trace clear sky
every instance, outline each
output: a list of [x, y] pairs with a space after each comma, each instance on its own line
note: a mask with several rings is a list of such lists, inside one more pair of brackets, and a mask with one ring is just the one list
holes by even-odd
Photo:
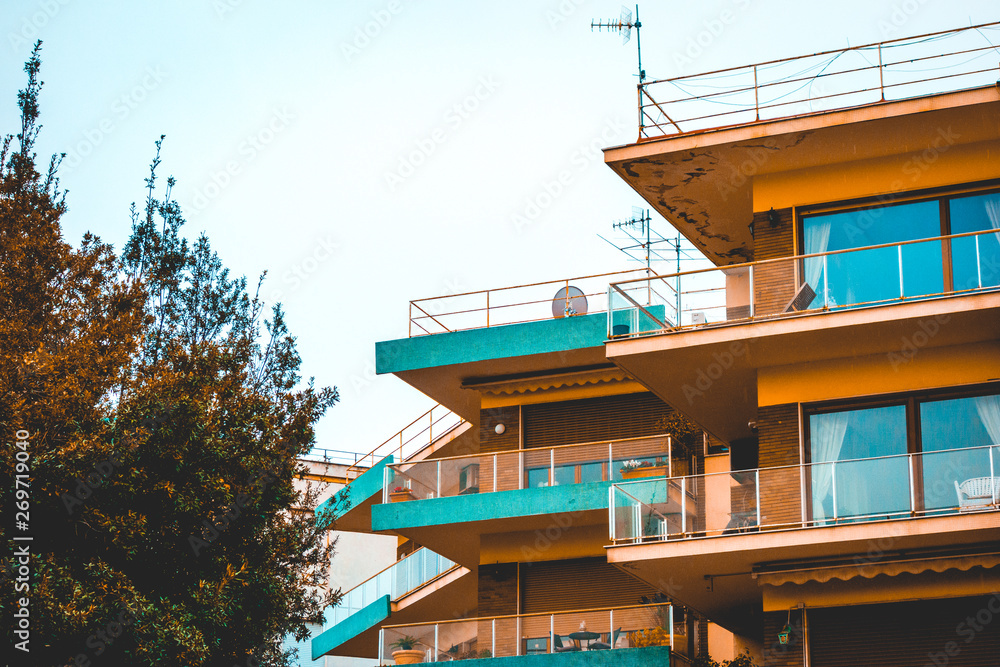
[[[374, 375], [374, 342], [406, 336], [409, 299], [628, 269], [625, 257], [596, 237], [643, 202], [603, 164], [599, 147], [630, 143], [636, 139], [635, 39], [624, 47], [619, 37], [590, 31], [590, 20], [618, 18], [620, 2], [562, 0], [489, 2], [446, 0], [142, 0], [4, 0], [0, 28], [0, 133], [17, 132], [16, 92], [25, 83], [21, 68], [36, 38], [44, 39], [41, 156], [66, 151], [61, 183], [70, 190], [63, 233], [74, 244], [89, 229], [120, 248], [129, 234], [129, 204], [140, 201], [155, 139], [166, 134], [160, 175], [179, 179], [174, 194], [185, 209], [189, 239], [205, 230], [227, 266], [251, 279], [267, 270], [266, 297], [283, 301], [304, 362], [304, 375], [340, 389], [342, 400], [318, 425], [319, 447], [367, 452], [434, 403], [397, 379]], [[643, 64], [650, 78], [664, 78], [999, 20], [997, 0], [707, 0], [699, 2], [649, 2], [641, 5]], [[565, 169], [571, 179], [552, 201], [539, 195]]]

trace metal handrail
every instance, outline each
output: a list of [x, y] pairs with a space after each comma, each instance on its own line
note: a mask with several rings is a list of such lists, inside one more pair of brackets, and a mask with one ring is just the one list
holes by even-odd
[[[574, 277], [473, 291], [424, 298], [409, 301], [409, 337], [484, 328], [501, 325], [495, 321], [491, 322], [490, 314], [507, 309], [552, 302], [553, 298], [540, 298], [511, 303], [491, 303], [491, 295], [518, 290], [553, 285], [569, 287], [572, 282], [628, 274], [648, 274], [647, 269], [643, 268], [600, 273]], [[475, 307], [463, 307], [443, 312], [430, 313], [427, 307], [429, 303], [475, 296], [482, 296], [485, 300], [485, 306]], [[449, 316], [471, 313], [485, 313], [485, 322], [480, 325], [455, 328], [447, 325], [441, 320]], [[439, 332], [428, 331], [420, 322], [434, 321], [443, 330]], [[502, 323], [502, 325], [513, 324], [549, 319], [550, 315]], [[587, 297], [603, 296], [602, 291], [583, 295]], [[573, 297], [567, 295], [566, 299], [567, 303], [571, 302]], [[414, 325], [424, 332], [414, 332]]]
[[[898, 38], [859, 46], [836, 49], [695, 74], [648, 81], [639, 84], [639, 141], [654, 137], [648, 130], [655, 127], [660, 136], [685, 133], [679, 123], [689, 123], [754, 111], [754, 119], [713, 128], [695, 128], [686, 132], [699, 132], [754, 123], [761, 121], [761, 110], [868, 92], [879, 92], [878, 102], [866, 102], [842, 107], [849, 108], [886, 101], [886, 90], [994, 71], [995, 68], [960, 70], [940, 75], [908, 78], [904, 81], [886, 83], [883, 71], [898, 71], [899, 66], [948, 57], [980, 53], [972, 61], [999, 47], [986, 39], [988, 45], [891, 60], [884, 60], [883, 52], [893, 48], [914, 47], [934, 37], [953, 36], [975, 31], [985, 38], [981, 30], [1000, 26], [1000, 22], [991, 22], [967, 27], [939, 31], [912, 37]], [[809, 82], [838, 76], [863, 74], [877, 69], [879, 74], [877, 87], [854, 87], [847, 91], [813, 96], [811, 92], [790, 101], [781, 101], [781, 96], [769, 103], [761, 103], [760, 91], [779, 86], [792, 86], [800, 83], [799, 91]], [[867, 51], [878, 51], [878, 62], [828, 73], [825, 66], [815, 75], [800, 76], [793, 74], [791, 78], [760, 82], [759, 75], [762, 69], [831, 55], [827, 67], [842, 55], [853, 52], [861, 53]], [[708, 77], [716, 79], [731, 76], [748, 76], [753, 73], [753, 85], [745, 84], [736, 85], [705, 94], [691, 94], [661, 102], [656, 101], [648, 90], [663, 83], [680, 89], [685, 82], [696, 83]], [[754, 95], [753, 103], [738, 104], [735, 110], [682, 118], [668, 112], [670, 106], [692, 101], [717, 102], [721, 98], [753, 91]], [[660, 121], [648, 110], [655, 109], [666, 120]], [[779, 115], [768, 120], [797, 117], [794, 113], [786, 116]], [[954, 66], [959, 69], [970, 60]], [[650, 101], [644, 104], [644, 97]]]
[[[351, 471], [359, 473], [373, 466], [390, 455], [397, 452], [402, 460], [404, 447], [426, 433], [428, 437], [428, 445], [435, 441], [434, 426], [451, 415], [457, 416], [459, 420], [436, 437], [440, 437], [452, 431], [466, 422], [466, 420], [441, 404], [437, 404], [409, 423], [369, 452], [359, 457], [358, 463], [371, 458], [371, 463], [366, 466], [352, 465], [347, 470], [348, 484], [354, 480], [350, 479]], [[409, 428], [426, 419], [428, 422], [427, 426], [404, 441], [404, 435]], [[443, 408], [446, 412], [435, 420], [433, 412], [439, 408]], [[383, 454], [379, 454], [380, 450], [391, 444], [391, 448]], [[374, 459], [378, 455], [378, 462]]]
[[464, 623], [476, 621], [501, 620], [520, 618], [543, 617], [555, 614], [561, 615], [566, 614], [597, 613], [607, 611], [618, 611], [645, 608], [653, 609], [669, 605], [669, 602], [652, 604], [642, 604], [608, 607], [584, 608], [553, 612], [540, 612], [468, 618], [449, 619], [422, 623], [390, 624], [385, 624], [380, 627], [387, 629], [406, 627], [411, 627], [419, 625], [442, 625], [452, 623]]
[[[917, 508], [914, 459], [922, 459], [927, 456], [936, 457], [966, 452], [984, 452], [989, 456], [990, 476], [995, 478], [998, 471], [994, 450], [1000, 449], [1000, 442], [989, 445], [851, 459], [793, 464], [782, 466], [684, 476], [622, 481], [613, 483], [609, 490], [609, 526], [612, 543], [640, 541], [649, 535], [641, 534], [618, 538], [615, 511], [619, 508], [614, 501], [616, 492], [622, 494], [641, 506], [647, 507], [650, 513], [666, 523], [667, 517], [629, 491], [629, 487], [637, 488], [654, 484], [680, 484], [682, 491], [688, 488], [697, 488], [696, 480], [728, 476], [734, 474], [753, 475], [755, 495], [753, 511], [756, 517], [755, 523], [740, 528], [767, 528], [774, 530], [814, 527], [817, 522], [838, 522], [842, 519], [856, 520], [876, 517], [909, 518], [927, 513], [941, 515], [950, 510], [960, 513], [961, 509], [958, 505], [945, 507]], [[837, 515], [837, 502], [836, 467], [841, 465], [906, 459], [908, 468], [907, 509], [871, 512], [867, 514]], [[813, 519], [806, 515], [806, 506], [804, 502], [801, 508], [801, 520], [768, 524], [763, 521], [761, 499], [761, 474], [779, 474], [783, 471], [797, 471], [804, 489], [806, 471], [818, 466], [831, 466], [831, 490], [834, 514]], [[680, 499], [682, 525], [688, 514], [687, 494], [682, 492]], [[681, 533], [670, 534], [674, 539], [689, 538], [690, 529], [684, 526]], [[984, 505], [1000, 511], [1000, 503], [994, 498], [994, 502]], [[720, 536], [706, 534], [715, 530], [698, 537], [715, 537]], [[660, 535], [665, 540], [669, 535]]]

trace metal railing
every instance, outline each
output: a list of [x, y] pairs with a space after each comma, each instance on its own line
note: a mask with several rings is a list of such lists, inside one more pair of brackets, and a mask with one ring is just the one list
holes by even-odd
[[402, 461], [420, 451], [435, 441], [463, 424], [466, 420], [444, 406], [437, 404], [402, 428], [368, 453], [359, 456], [354, 464], [346, 472], [348, 483], [370, 468], [390, 455], [394, 455], [398, 461]]
[[688, 328], [895, 303], [919, 299], [1000, 288], [1000, 267], [987, 258], [982, 244], [1000, 242], [1000, 230], [989, 230], [767, 260], [612, 283], [608, 291], [608, 338], [677, 331]]
[[[529, 322], [587, 313], [603, 312], [606, 308], [606, 286], [609, 275], [624, 278], [628, 276], [648, 275], [646, 269], [636, 269], [565, 279], [414, 300], [409, 303], [409, 337]], [[579, 294], [570, 289], [577, 288]]]
[[[670, 646], [672, 651], [676, 641], [679, 650], [686, 650], [687, 642], [683, 625], [675, 626], [674, 607], [669, 604], [654, 604], [577, 610], [547, 614], [531, 614], [452, 620], [428, 623], [382, 626], [379, 639], [379, 664], [386, 664], [398, 650], [422, 652], [421, 662], [431, 662], [530, 655], [580, 650], [610, 650], [643, 646]], [[411, 647], [403, 650], [399, 644]]]
[[644, 82], [638, 85], [639, 140], [773, 120], [937, 93], [994, 85], [1000, 71], [995, 33], [1000, 32], [1000, 21], [958, 29], [846, 48], [698, 74]]
[[348, 591], [343, 596], [338, 605], [328, 608], [325, 616], [324, 631], [345, 620], [384, 595], [389, 595], [392, 601], [397, 601], [409, 593], [436, 579], [443, 574], [459, 567], [456, 563], [428, 549], [421, 547]]
[[667, 471], [671, 463], [672, 439], [666, 435], [510, 451], [390, 464], [384, 469], [383, 502], [394, 502], [513, 490], [535, 487], [622, 480], [625, 461], [633, 460], [653, 466], [660, 465]]
[[319, 462], [340, 465], [353, 465], [358, 463], [362, 456], [360, 453], [318, 447], [314, 447], [306, 454], [299, 457], [301, 460]]
[[[834, 525], [845, 523], [1000, 510], [1000, 445], [994, 445], [887, 456], [618, 483], [609, 489], [609, 528], [614, 544], [649, 541], [713, 537], [769, 529], [785, 529]], [[981, 492], [969, 494], [970, 486]]]

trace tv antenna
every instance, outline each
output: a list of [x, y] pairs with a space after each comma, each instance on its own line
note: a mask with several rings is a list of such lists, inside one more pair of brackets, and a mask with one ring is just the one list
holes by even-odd
[[646, 76], [641, 63], [641, 50], [640, 29], [642, 25], [639, 19], [638, 5], [635, 6], [635, 19], [633, 22], [632, 11], [623, 5], [621, 11], [620, 19], [613, 19], [606, 21], [592, 21], [591, 27], [592, 31], [596, 28], [599, 32], [606, 28], [610, 31], [618, 31], [623, 37], [623, 45], [629, 41], [632, 28], [635, 28], [638, 60], [638, 70], [639, 82], [641, 83], [645, 80]]
[[[695, 261], [703, 259], [697, 249], [689, 243], [685, 244], [679, 231], [674, 239], [664, 236], [652, 228], [650, 210], [633, 206], [631, 218], [612, 223], [612, 228], [623, 232], [628, 239], [617, 243], [597, 234], [600, 238], [622, 252], [631, 259], [646, 264], [647, 278], [655, 275], [651, 267], [653, 261], [671, 262], [675, 265], [676, 273], [680, 274], [682, 262], [691, 260]], [[681, 291], [676, 289], [676, 312], [681, 313]], [[651, 288], [647, 288], [647, 301], [651, 301]]]

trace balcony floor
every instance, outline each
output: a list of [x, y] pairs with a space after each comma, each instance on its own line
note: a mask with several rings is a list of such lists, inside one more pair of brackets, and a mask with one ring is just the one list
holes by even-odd
[[754, 614], [759, 614], [763, 604], [763, 589], [756, 577], [757, 572], [769, 564], [815, 560], [835, 560], [867, 555], [875, 544], [882, 544], [887, 535], [892, 537], [892, 552], [968, 547], [1000, 540], [1000, 512], [985, 512], [958, 515], [887, 521], [855, 523], [834, 526], [772, 531], [680, 540], [654, 541], [608, 547], [607, 552], [609, 562], [655, 586], [674, 599], [692, 607], [726, 628], [747, 636], [754, 636], [760, 629], [754, 625]]

